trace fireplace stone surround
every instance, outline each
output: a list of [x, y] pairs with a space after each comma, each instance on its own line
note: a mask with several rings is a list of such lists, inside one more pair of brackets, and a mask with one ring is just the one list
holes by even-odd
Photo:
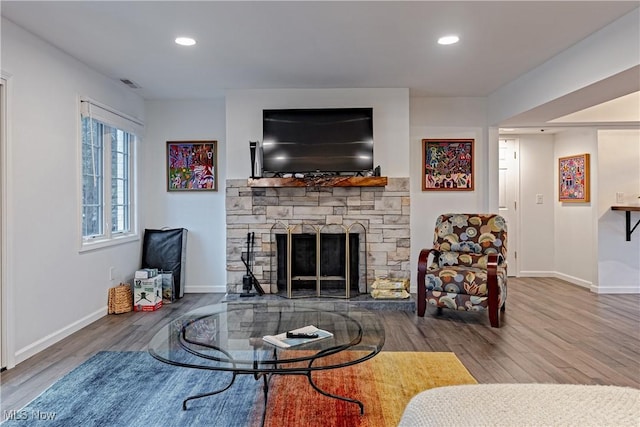
[[227, 292], [231, 294], [242, 293], [242, 278], [246, 271], [240, 255], [246, 248], [247, 233], [255, 232], [255, 259], [253, 272], [266, 292], [277, 292], [277, 283], [270, 283], [272, 259], [276, 249], [276, 242], [272, 232], [273, 225], [278, 222], [284, 224], [314, 224], [320, 226], [328, 224], [350, 225], [354, 223], [362, 223], [367, 231], [366, 244], [367, 285], [360, 284], [360, 293], [370, 291], [374, 279], [381, 276], [410, 278], [410, 205], [409, 178], [388, 178], [387, 186], [381, 187], [251, 187], [247, 179], [231, 179], [226, 181], [226, 238]]

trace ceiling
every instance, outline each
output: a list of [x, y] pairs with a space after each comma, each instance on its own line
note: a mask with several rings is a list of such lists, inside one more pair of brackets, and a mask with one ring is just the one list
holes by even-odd
[[[0, 5], [2, 16], [40, 37], [114, 80], [129, 79], [140, 87], [134, 90], [146, 99], [189, 99], [222, 96], [227, 89], [293, 88], [355, 88], [362, 87], [409, 88], [412, 96], [454, 97], [484, 97], [639, 6], [639, 1], [542, 1], [538, 2], [378, 1], [287, 1], [283, 2], [213, 1], [2, 1]], [[437, 37], [456, 32], [461, 40], [457, 45], [441, 46], [436, 43]], [[197, 39], [197, 45], [190, 47], [177, 46], [173, 40], [183, 34]]]

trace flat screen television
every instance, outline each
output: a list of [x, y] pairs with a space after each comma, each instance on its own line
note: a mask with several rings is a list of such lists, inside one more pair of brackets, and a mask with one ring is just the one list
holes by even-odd
[[262, 160], [263, 172], [267, 174], [300, 173], [361, 173], [373, 170], [373, 108], [324, 108], [322, 109], [275, 109], [263, 110], [263, 129]]

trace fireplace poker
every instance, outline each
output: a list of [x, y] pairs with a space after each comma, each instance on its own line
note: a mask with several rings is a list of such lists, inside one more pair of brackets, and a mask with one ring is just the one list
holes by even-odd
[[247, 253], [246, 251], [247, 260], [244, 260], [241, 254], [241, 258], [246, 266], [246, 273], [243, 277], [243, 288], [245, 292], [240, 296], [244, 297], [248, 297], [256, 295], [250, 292], [253, 286], [253, 280], [250, 265], [251, 238], [251, 234], [250, 231], [247, 235]]

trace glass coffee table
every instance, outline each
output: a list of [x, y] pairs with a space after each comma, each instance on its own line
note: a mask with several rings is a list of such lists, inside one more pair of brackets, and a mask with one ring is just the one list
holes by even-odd
[[[329, 393], [319, 388], [313, 378], [313, 372], [342, 368], [363, 362], [375, 356], [382, 349], [385, 339], [384, 327], [374, 312], [351, 305], [347, 302], [324, 302], [311, 300], [299, 301], [284, 300], [249, 303], [220, 303], [196, 309], [174, 320], [162, 327], [150, 341], [148, 349], [151, 355], [162, 362], [177, 366], [215, 371], [232, 372], [230, 383], [219, 389], [188, 397], [183, 402], [183, 410], [187, 410], [187, 403], [191, 400], [218, 394], [230, 388], [238, 375], [252, 375], [256, 380], [263, 380], [264, 407], [262, 417], [262, 424], [265, 420], [270, 379], [275, 375], [305, 375], [312, 387], [325, 396], [357, 404], [364, 415], [364, 405], [359, 400]], [[263, 340], [264, 335], [275, 335], [310, 325], [331, 332], [333, 336], [287, 348], [278, 347]]]

